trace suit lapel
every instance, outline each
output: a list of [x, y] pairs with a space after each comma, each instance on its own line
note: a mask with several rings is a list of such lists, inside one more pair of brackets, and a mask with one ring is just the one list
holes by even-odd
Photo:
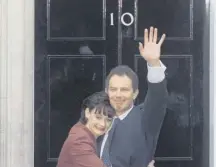
[[100, 152], [102, 143], [104, 136], [104, 135], [100, 136], [99, 136], [96, 141], [97, 143], [97, 154], [99, 158], [100, 156]]
[[[107, 140], [109, 140], [109, 149], [111, 149], [113, 137], [115, 135], [116, 127], [115, 127], [112, 133], [113, 134], [108, 134], [110, 135]], [[118, 126], [117, 124], [116, 126]]]

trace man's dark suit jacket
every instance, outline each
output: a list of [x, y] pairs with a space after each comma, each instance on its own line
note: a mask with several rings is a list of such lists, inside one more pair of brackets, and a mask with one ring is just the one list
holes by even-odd
[[72, 127], [69, 133], [68, 137], [64, 143], [59, 157], [57, 167], [105, 167], [105, 166], [102, 161], [101, 161], [97, 155], [96, 146], [96, 140], [92, 133], [81, 123], [79, 122]]
[[[168, 95], [166, 86], [166, 82], [165, 78], [162, 82], [158, 83], [148, 83], [148, 90], [145, 99], [144, 103], [134, 107], [129, 113], [117, 126], [114, 133], [111, 141], [110, 150], [110, 159], [112, 163], [112, 167], [146, 167], [150, 161], [154, 159], [154, 155], [160, 130], [165, 116], [167, 99]], [[99, 137], [97, 141], [98, 146], [100, 149], [103, 137]]]

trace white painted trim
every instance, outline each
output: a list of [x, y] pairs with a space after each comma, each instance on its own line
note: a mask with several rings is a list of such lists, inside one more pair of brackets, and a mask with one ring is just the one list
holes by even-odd
[[215, 45], [216, 39], [216, 14], [215, 9], [216, 11], [216, 5], [215, 0], [211, 0], [209, 1], [210, 3], [210, 155], [209, 159], [210, 163], [210, 167], [215, 167], [216, 165], [215, 163], [216, 157], [215, 153], [216, 149], [215, 143], [216, 141], [216, 127], [215, 129], [216, 122], [215, 124], [216, 118], [216, 113], [215, 115], [216, 109], [216, 91], [215, 87], [216, 79], [216, 66], [215, 68], [216, 62], [216, 57], [215, 59], [216, 53], [216, 49]]
[[215, 163], [216, 157], [215, 153], [216, 149], [215, 143], [216, 141], [216, 127], [215, 129], [216, 121], [216, 113], [215, 115], [216, 109], [216, 91], [215, 87], [216, 81], [216, 66], [215, 68], [216, 62], [216, 57], [215, 59], [216, 53], [216, 12], [216, 4], [215, 0], [209, 0], [210, 6], [210, 120], [209, 118], [210, 122], [210, 155], [209, 159], [210, 163], [210, 167], [215, 167], [216, 165]]
[[23, 117], [25, 121], [24, 122], [24, 150], [26, 150], [24, 153], [24, 167], [34, 167], [34, 47], [34, 38], [34, 24], [35, 18], [34, 14], [35, 8], [35, 0], [25, 0], [24, 28], [24, 34], [25, 42], [24, 51], [25, 55], [24, 64], [24, 71], [23, 75], [24, 79], [23, 89], [24, 105], [23, 109], [24, 113]]
[[0, 45], [0, 87], [0, 117], [1, 129], [0, 137], [1, 141], [0, 148], [0, 166], [5, 167], [34, 167], [34, 109], [33, 105], [34, 99], [33, 93], [34, 87], [34, 18], [34, 0], [1, 0], [0, 5]]
[[7, 163], [7, 145], [8, 147], [7, 138], [7, 99], [8, 101], [7, 94], [8, 96], [7, 89], [7, 61], [8, 63], [7, 56], [7, 51], [8, 53], [7, 46], [7, 36], [8, 32], [7, 27], [7, 7], [8, 5], [6, 0], [1, 0], [0, 11], [1, 9], [0, 16], [0, 41], [0, 126], [1, 130], [0, 137], [1, 141], [0, 146], [0, 166], [8, 166]]

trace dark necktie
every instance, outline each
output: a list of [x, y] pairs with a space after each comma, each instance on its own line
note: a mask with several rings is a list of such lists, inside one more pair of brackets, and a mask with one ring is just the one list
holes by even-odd
[[113, 134], [115, 130], [116, 126], [120, 121], [120, 120], [119, 118], [115, 118], [113, 122], [112, 126], [109, 132], [108, 133], [108, 137], [105, 143], [101, 159], [102, 159], [104, 163], [107, 167], [111, 167], [112, 165], [110, 159], [109, 152], [111, 140], [113, 136]]

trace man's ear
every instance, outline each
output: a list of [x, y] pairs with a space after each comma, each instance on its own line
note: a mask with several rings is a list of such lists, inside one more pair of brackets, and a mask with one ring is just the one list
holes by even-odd
[[89, 108], [86, 108], [85, 111], [85, 117], [88, 119], [90, 117], [90, 113]]
[[108, 93], [108, 89], [106, 88], [105, 87], [105, 92]]
[[137, 97], [139, 93], [139, 92], [138, 88], [133, 94], [133, 99], [134, 101]]

